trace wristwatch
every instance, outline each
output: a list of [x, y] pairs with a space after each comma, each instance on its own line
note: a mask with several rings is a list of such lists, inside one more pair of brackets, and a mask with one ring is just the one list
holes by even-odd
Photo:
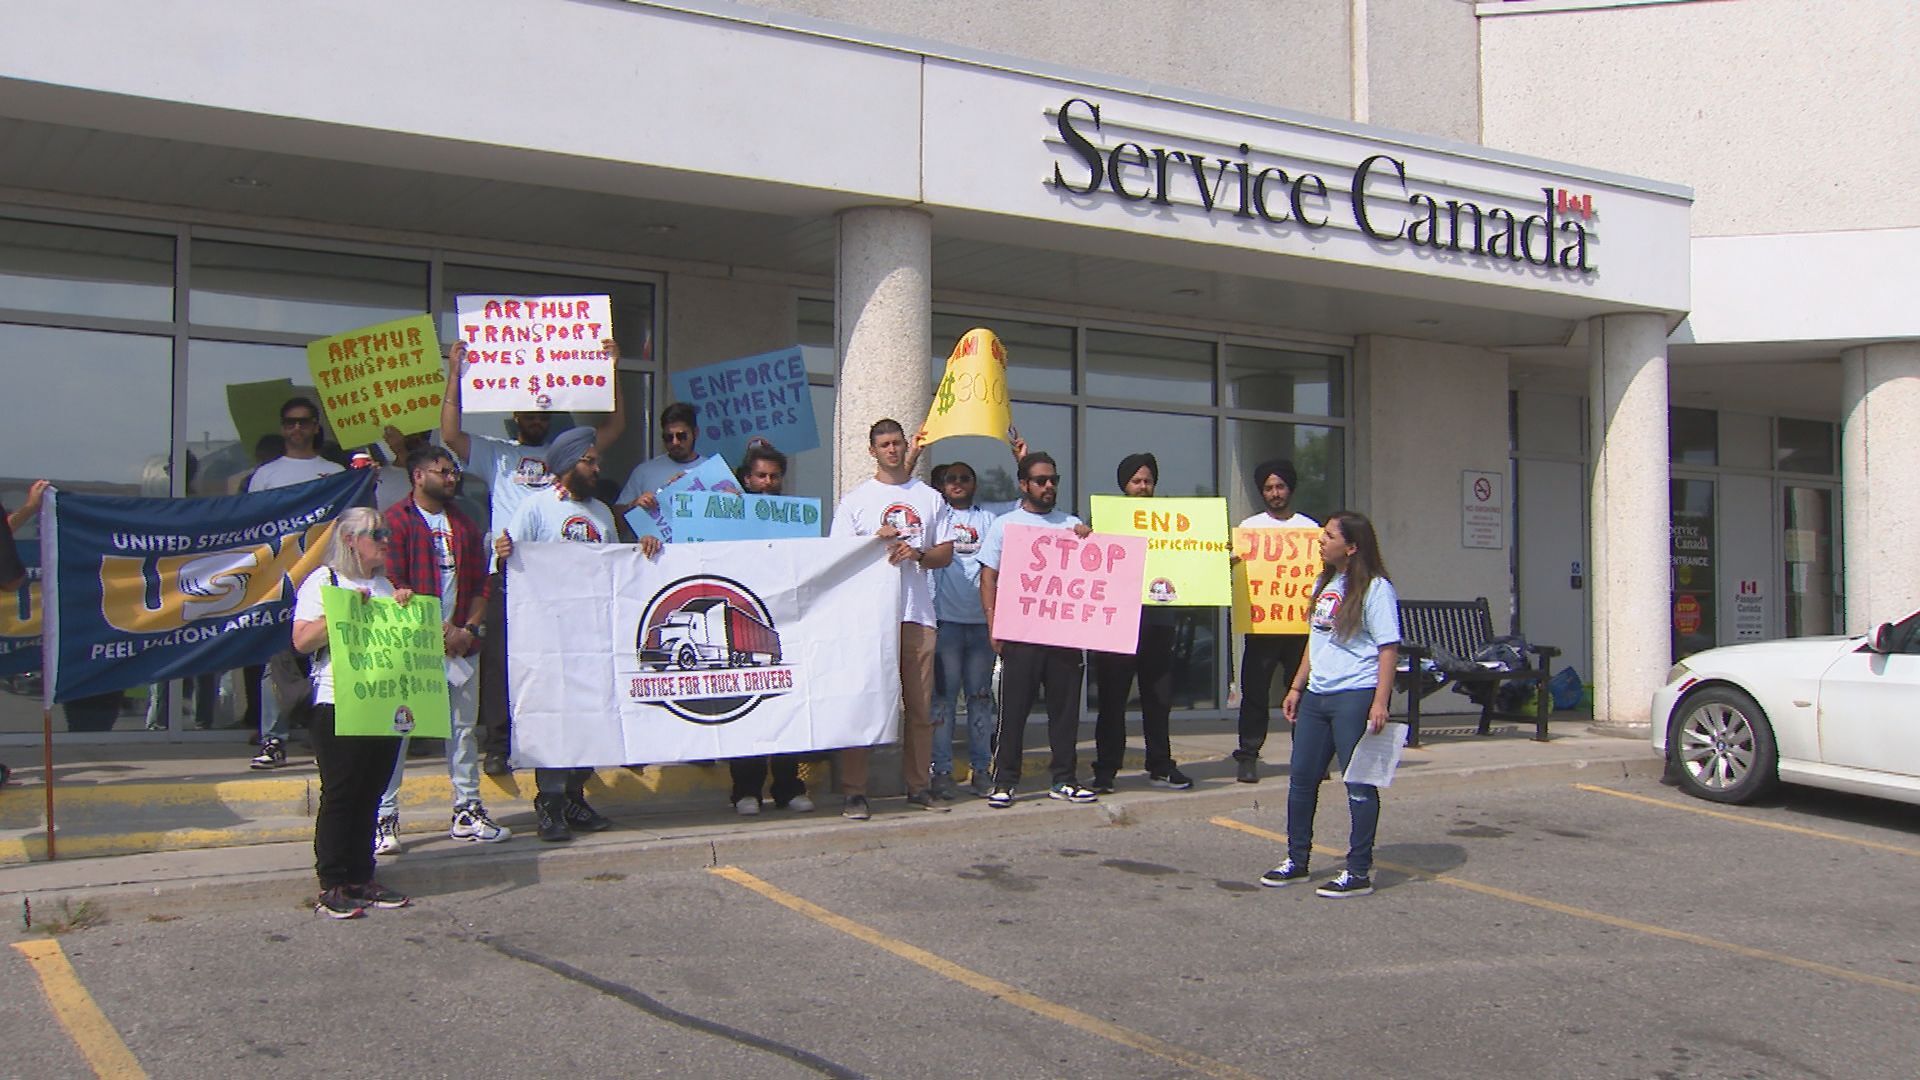
[[485, 625], [477, 623], [469, 623], [462, 628], [475, 638], [485, 638]]

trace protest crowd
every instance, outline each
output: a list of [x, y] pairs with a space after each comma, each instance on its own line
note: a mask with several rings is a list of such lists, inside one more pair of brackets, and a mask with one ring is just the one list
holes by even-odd
[[[1160, 464], [1147, 447], [1114, 463], [1114, 494], [1095, 496], [1087, 519], [1058, 504], [1062, 478], [1053, 455], [1027, 446], [1010, 424], [1004, 389], [970, 412], [942, 393], [922, 417], [876, 418], [866, 436], [874, 472], [829, 508], [784, 493], [790, 453], [818, 445], [811, 423], [784, 447], [757, 435], [721, 451], [701, 446], [701, 412], [678, 400], [659, 413], [660, 452], [620, 474], [604, 458], [628, 424], [609, 318], [583, 298], [471, 298], [461, 297], [463, 335], [440, 351], [422, 327], [373, 327], [314, 345], [318, 395], [288, 398], [241, 491], [223, 498], [169, 502], [171, 545], [194, 552], [235, 522], [309, 522], [270, 550], [294, 585], [286, 612], [241, 643], [242, 618], [228, 624], [235, 645], [142, 677], [160, 686], [182, 678], [203, 707], [218, 659], [241, 671], [259, 719], [253, 769], [285, 768], [294, 728], [305, 728], [322, 784], [314, 837], [320, 913], [342, 919], [411, 902], [375, 879], [376, 858], [400, 852], [399, 800], [412, 738], [444, 739], [451, 840], [491, 845], [514, 837], [481, 802], [482, 775], [532, 771], [537, 839], [556, 843], [616, 825], [586, 798], [595, 768], [724, 760], [738, 815], [816, 810], [801, 765], [830, 753], [841, 816], [867, 821], [872, 747], [897, 741], [905, 805], [937, 814], [965, 796], [1004, 810], [1019, 799], [1028, 715], [1043, 706], [1049, 752], [1044, 797], [1084, 805], [1114, 792], [1127, 750], [1126, 709], [1137, 684], [1147, 785], [1177, 791], [1195, 786], [1174, 759], [1170, 736], [1179, 606], [1233, 606], [1240, 633], [1237, 781], [1258, 784], [1276, 674], [1285, 681], [1281, 712], [1293, 727], [1286, 858], [1258, 880], [1273, 888], [1306, 880], [1318, 791], [1332, 761], [1346, 768], [1364, 739], [1384, 739], [1399, 639], [1395, 593], [1370, 522], [1343, 510], [1318, 523], [1293, 507], [1299, 477], [1289, 460], [1262, 461], [1246, 479], [1264, 508], [1228, 530], [1224, 498], [1159, 498]], [[39, 484], [8, 524], [41, 514], [43, 545], [80, 544], [133, 500], [63, 496]], [[1316, 890], [1329, 898], [1368, 894], [1379, 786], [1349, 779], [1350, 843], [1344, 870]], [[977, 500], [981, 473], [967, 460], [921, 465], [943, 437], [992, 436], [1008, 445], [1018, 497], [998, 504]], [[70, 702], [123, 684], [68, 643], [48, 641], [50, 696]], [[971, 331], [948, 364], [979, 386], [1004, 377], [1005, 351], [989, 331]], [[768, 386], [782, 365], [763, 357], [692, 373], [701, 387]], [[395, 377], [413, 396], [402, 414], [353, 408], [353, 380]], [[1091, 769], [1077, 760], [1082, 691], [1089, 669], [1098, 697]], [[468, 411], [510, 411], [512, 439], [470, 433]], [[464, 476], [486, 481], [485, 526], [461, 496]], [[0, 578], [21, 578], [9, 530], [0, 546]], [[193, 518], [189, 502], [222, 503], [226, 518]], [[191, 602], [197, 585], [188, 559], [174, 584]], [[782, 390], [766, 389], [760, 404], [792, 411]]]

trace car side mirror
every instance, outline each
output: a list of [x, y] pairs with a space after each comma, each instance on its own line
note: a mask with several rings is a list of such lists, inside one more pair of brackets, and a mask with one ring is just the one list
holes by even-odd
[[1896, 651], [1895, 633], [1894, 626], [1890, 623], [1881, 623], [1872, 634], [1871, 647], [1874, 652], [1883, 655], [1889, 655]]

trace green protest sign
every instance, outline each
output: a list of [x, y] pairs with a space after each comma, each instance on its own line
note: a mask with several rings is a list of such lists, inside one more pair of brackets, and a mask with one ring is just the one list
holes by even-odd
[[440, 601], [431, 597], [415, 596], [404, 606], [389, 598], [364, 599], [357, 590], [327, 586], [322, 588], [335, 701], [335, 728], [337, 735], [450, 737], [449, 697], [444, 665], [444, 644]]

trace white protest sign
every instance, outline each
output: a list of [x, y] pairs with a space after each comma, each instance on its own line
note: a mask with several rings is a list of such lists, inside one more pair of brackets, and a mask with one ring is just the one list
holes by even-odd
[[607, 412], [613, 409], [614, 359], [601, 345], [612, 336], [610, 297], [602, 295], [541, 297], [472, 295], [456, 297], [456, 336], [468, 348], [461, 390], [465, 412], [559, 411]]

